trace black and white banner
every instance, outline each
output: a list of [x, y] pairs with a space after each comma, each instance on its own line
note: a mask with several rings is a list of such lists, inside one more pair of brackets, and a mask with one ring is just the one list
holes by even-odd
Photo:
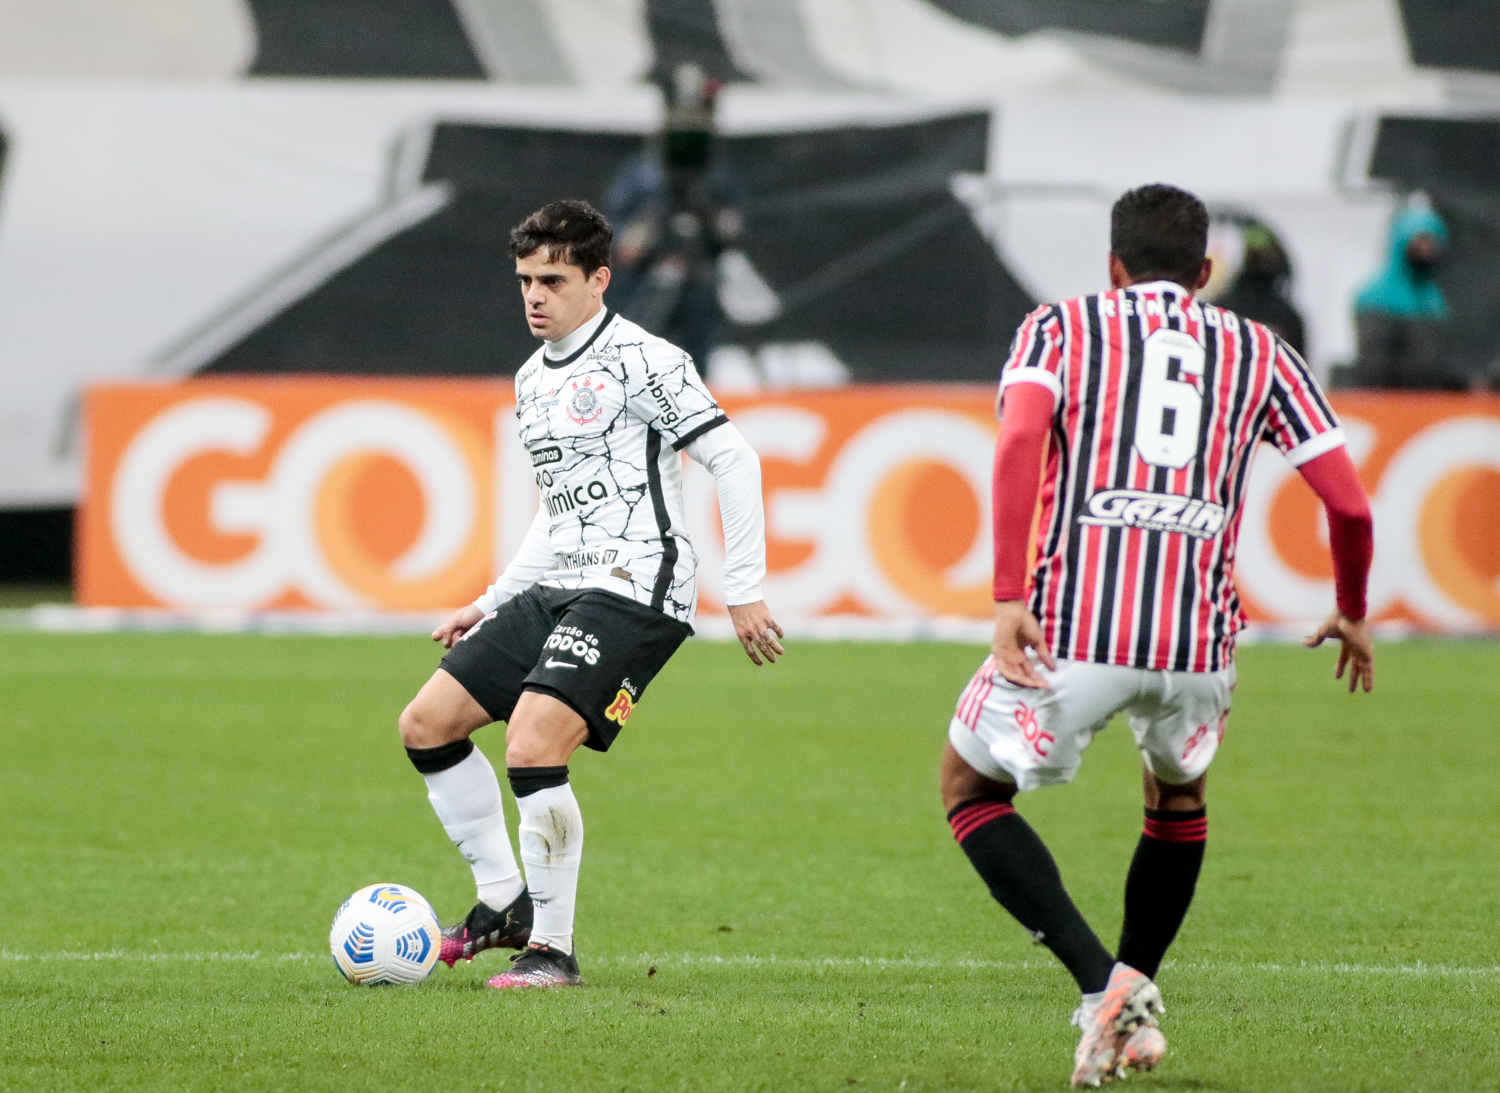
[[[70, 24], [47, 4], [0, 10], [0, 78], [0, 113], [0, 509], [72, 504], [80, 487], [79, 394], [97, 380], [226, 372], [509, 374], [530, 349], [509, 273], [505, 233], [525, 212], [559, 195], [598, 201], [662, 123], [656, 80], [687, 60], [730, 82], [721, 102], [719, 168], [735, 189], [745, 231], [720, 268], [724, 323], [708, 375], [726, 389], [889, 380], [990, 379], [1017, 320], [1034, 302], [1097, 290], [1104, 281], [1109, 205], [1124, 188], [1161, 179], [1194, 189], [1229, 219], [1272, 228], [1291, 261], [1289, 300], [1304, 321], [1309, 357], [1319, 370], [1353, 356], [1352, 295], [1383, 262], [1386, 227], [1401, 190], [1423, 188], [1451, 227], [1454, 324], [1476, 363], [1500, 356], [1492, 271], [1500, 267], [1500, 131], [1483, 111], [1448, 109], [1500, 88], [1500, 41], [1480, 5], [1401, 0], [1055, 0], [364, 0], [181, 0], [173, 26], [104, 4], [97, 28]], [[1215, 254], [1231, 270], [1239, 253], [1227, 235]]]

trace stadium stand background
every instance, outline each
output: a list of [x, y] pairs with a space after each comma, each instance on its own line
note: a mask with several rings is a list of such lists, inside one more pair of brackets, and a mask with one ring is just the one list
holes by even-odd
[[[1159, 116], [1214, 130], [1249, 189], [1292, 245], [1318, 366], [1349, 352], [1339, 312], [1354, 282], [1371, 268], [1394, 190], [1424, 188], [1453, 228], [1456, 255], [1443, 277], [1474, 366], [1500, 353], [1500, 180], [1496, 124], [1483, 115], [1500, 109], [1500, 29], [1481, 0], [239, 0], [14, 0], [0, 5], [0, 376], [7, 395], [0, 431], [0, 579], [66, 575], [68, 514], [78, 486], [77, 393], [94, 378], [234, 372], [506, 373], [529, 342], [505, 305], [504, 226], [559, 186], [594, 198], [653, 123], [647, 82], [690, 60], [732, 84], [724, 154], [747, 182], [750, 259], [771, 288], [796, 306], [725, 336], [752, 356], [766, 347], [819, 345], [858, 379], [983, 379], [1032, 300], [1090, 288], [1089, 254], [1110, 195], [1155, 163], [1093, 136], [1128, 119], [1130, 96], [1152, 97]], [[382, 131], [341, 157], [318, 124]], [[559, 87], [549, 123], [532, 122], [538, 85]], [[910, 301], [924, 289], [948, 308], [940, 321]], [[361, 187], [384, 195], [360, 212], [347, 205]]]

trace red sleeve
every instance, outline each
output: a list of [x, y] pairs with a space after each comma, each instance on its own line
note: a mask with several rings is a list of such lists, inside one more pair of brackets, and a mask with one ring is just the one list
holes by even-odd
[[1327, 514], [1330, 544], [1334, 564], [1338, 610], [1349, 620], [1359, 620], [1365, 618], [1367, 583], [1373, 551], [1373, 522], [1367, 496], [1345, 447], [1340, 446], [1300, 465], [1297, 469], [1323, 503]]
[[1055, 402], [1051, 389], [1036, 382], [1017, 382], [1006, 387], [1003, 397], [1003, 414], [997, 443], [992, 484], [994, 573], [993, 597], [996, 602], [1024, 599], [1026, 586], [1028, 546], [1040, 487], [1040, 480]]

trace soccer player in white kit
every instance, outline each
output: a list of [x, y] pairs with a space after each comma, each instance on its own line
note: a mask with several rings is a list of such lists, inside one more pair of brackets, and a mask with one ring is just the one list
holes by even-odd
[[[1251, 460], [1263, 439], [1281, 450], [1320, 496], [1328, 515], [1339, 607], [1306, 642], [1341, 641], [1337, 675], [1368, 692], [1373, 684], [1373, 647], [1363, 614], [1373, 535], [1370, 512], [1336, 417], [1301, 358], [1266, 327], [1192, 298], [1208, 279], [1207, 212], [1195, 196], [1155, 184], [1126, 193], [1112, 208], [1110, 274], [1113, 291], [1040, 307], [1022, 322], [1001, 375], [1001, 420], [994, 475], [995, 633], [991, 653], [959, 698], [942, 761], [940, 786], [954, 836], [998, 901], [1066, 964], [1084, 996], [1073, 1018], [1081, 1032], [1071, 1084], [1087, 1087], [1157, 1065], [1167, 1047], [1156, 1020], [1165, 1009], [1153, 978], [1191, 902], [1207, 838], [1205, 773], [1224, 735], [1235, 680], [1234, 637], [1243, 620], [1231, 577], [1240, 509]], [[1142, 755], [1146, 820], [1126, 884], [1124, 924], [1117, 954], [1111, 956], [1073, 905], [1048, 850], [1011, 804], [1016, 793], [1072, 779], [1093, 736], [1123, 711]], [[1036, 551], [1028, 583], [1028, 546]]]
[[[515, 376], [519, 430], [539, 487], [541, 507], [516, 557], [482, 597], [454, 613], [432, 636], [450, 652], [399, 718], [401, 736], [446, 832], [472, 866], [479, 900], [463, 921], [444, 930], [440, 959], [449, 964], [493, 947], [521, 948], [510, 969], [488, 981], [498, 989], [577, 985], [582, 981], [573, 943], [574, 911], [585, 829], [568, 777], [568, 760], [579, 745], [606, 751], [626, 723], [652, 679], [689, 634], [696, 609], [696, 554], [685, 532], [679, 453], [684, 452], [714, 474], [725, 537], [725, 600], [744, 650], [756, 666], [782, 655], [779, 629], [762, 597], [765, 543], [759, 459], [716, 404], [686, 353], [606, 308], [612, 230], [602, 216], [584, 201], [558, 201], [535, 212], [510, 234], [529, 327], [544, 343]], [[469, 736], [493, 721], [506, 721], [506, 773], [519, 807], [521, 875], [508, 837], [497, 775]]]

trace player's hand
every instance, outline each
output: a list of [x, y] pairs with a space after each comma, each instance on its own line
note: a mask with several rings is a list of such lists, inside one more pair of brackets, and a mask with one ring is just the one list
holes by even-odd
[[431, 636], [433, 640], [439, 643], [446, 649], [451, 649], [464, 634], [483, 618], [483, 612], [472, 603], [457, 610], [443, 623], [434, 630]]
[[1056, 670], [1056, 663], [1044, 641], [1040, 626], [1022, 600], [997, 602], [995, 612], [996, 624], [991, 649], [996, 668], [1005, 679], [1017, 686], [1036, 689], [1050, 689], [1049, 685], [1036, 671], [1027, 653], [1027, 649], [1035, 649], [1038, 657], [1048, 670]]
[[764, 661], [773, 664], [778, 656], [784, 656], [785, 652], [778, 639], [784, 636], [782, 629], [774, 620], [765, 601], [761, 600], [749, 604], [728, 606], [728, 610], [735, 627], [736, 634], [747, 655], [757, 667]]
[[1337, 639], [1341, 644], [1335, 675], [1339, 680], [1343, 677], [1347, 666], [1349, 670], [1348, 689], [1352, 694], [1360, 684], [1367, 694], [1372, 690], [1374, 679], [1374, 654], [1372, 634], [1366, 620], [1349, 620], [1336, 610], [1314, 633], [1304, 639], [1304, 645], [1309, 648], [1317, 647], [1326, 640]]

